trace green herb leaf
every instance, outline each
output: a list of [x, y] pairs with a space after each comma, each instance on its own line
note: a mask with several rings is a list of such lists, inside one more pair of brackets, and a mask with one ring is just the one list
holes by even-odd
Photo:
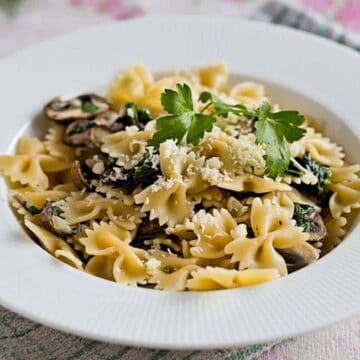
[[223, 102], [220, 98], [213, 94], [209, 92], [202, 92], [199, 97], [199, 101], [203, 102], [208, 104], [206, 105], [213, 105], [214, 108], [217, 115], [224, 117], [227, 117], [229, 113], [233, 113], [239, 116], [246, 116], [253, 117], [257, 116], [256, 111], [251, 110], [240, 104], [233, 105]]
[[243, 120], [247, 120], [252, 117], [258, 120], [255, 124], [256, 132], [256, 143], [267, 145], [266, 164], [267, 175], [274, 179], [279, 176], [283, 175], [290, 165], [290, 151], [287, 142], [291, 143], [298, 140], [305, 135], [306, 130], [300, 127], [304, 120], [303, 116], [296, 111], [289, 111], [271, 112], [271, 107], [269, 103], [265, 102], [259, 106], [256, 110], [249, 109], [245, 106], [241, 104], [232, 105], [224, 102], [219, 98], [209, 92], [204, 92], [200, 94], [199, 100], [204, 103], [207, 103], [206, 108], [211, 104], [214, 108], [216, 114], [223, 117], [227, 117], [230, 112], [238, 116]]
[[137, 125], [140, 123], [145, 124], [151, 120], [151, 116], [149, 110], [147, 109], [141, 109], [134, 103], [128, 103], [124, 106], [125, 110], [125, 115], [121, 118], [121, 122], [126, 126]]
[[157, 147], [163, 142], [169, 139], [174, 139], [180, 142], [184, 136], [187, 130], [188, 123], [192, 121], [189, 119], [187, 113], [183, 114], [185, 115], [179, 116], [174, 116], [170, 115], [161, 117], [156, 120], [156, 128], [157, 130], [149, 141], [149, 145]]
[[297, 226], [301, 226], [302, 227], [304, 232], [311, 232], [313, 229], [313, 220], [311, 219], [311, 215], [315, 212], [315, 208], [310, 205], [302, 204], [298, 203], [294, 203], [294, 211], [293, 218], [296, 222]]
[[60, 207], [53, 205], [52, 204], [51, 210], [52, 216], [60, 216], [63, 212], [63, 211]]
[[97, 125], [93, 122], [84, 120], [86, 121], [82, 122], [79, 122], [77, 126], [67, 134], [67, 136], [71, 136], [77, 134], [83, 133], [91, 128], [96, 126]]
[[87, 101], [82, 104], [82, 111], [86, 113], [91, 113], [96, 112], [99, 108], [99, 107], [91, 102]]
[[203, 137], [205, 132], [208, 132], [212, 130], [212, 128], [214, 120], [213, 116], [201, 114], [196, 114], [192, 121], [191, 121], [187, 134], [187, 142], [195, 145], [198, 144], [199, 140]]
[[169, 274], [173, 273], [176, 270], [172, 267], [174, 266], [169, 265], [167, 266], [165, 266], [161, 269], [164, 273]]
[[268, 176], [274, 179], [279, 176], [283, 176], [290, 164], [290, 151], [286, 140], [291, 143], [300, 139], [305, 135], [306, 130], [300, 127], [304, 120], [303, 116], [296, 111], [284, 111], [272, 113], [269, 103], [263, 103], [257, 110], [259, 121], [255, 123], [256, 131], [256, 142], [259, 144], [264, 144], [267, 146], [266, 163], [266, 167]]
[[317, 177], [318, 181], [316, 185], [314, 185], [315, 187], [314, 192], [318, 195], [319, 195], [323, 194], [326, 190], [323, 186], [328, 185], [331, 183], [330, 177], [331, 175], [331, 171], [329, 167], [318, 162], [312, 159], [310, 153], [305, 153], [304, 158], [300, 159], [298, 159], [298, 162], [307, 169], [309, 170]]
[[179, 142], [186, 136], [186, 141], [196, 146], [206, 131], [211, 131], [215, 118], [210, 115], [205, 115], [200, 113], [196, 113], [193, 109], [192, 93], [190, 87], [186, 84], [177, 84], [176, 86], [177, 90], [165, 89], [161, 96], [161, 102], [164, 109], [171, 115], [167, 115], [160, 117], [156, 120], [156, 128], [157, 130], [148, 144], [157, 147], [163, 142], [168, 139], [173, 139]]
[[256, 130], [256, 142], [259, 144], [266, 144], [267, 148], [266, 157], [266, 168], [268, 176], [274, 179], [278, 176], [284, 174], [290, 163], [290, 152], [287, 143], [284, 141], [283, 136], [279, 135], [274, 127], [267, 121], [259, 121], [255, 124]]
[[125, 174], [125, 178], [120, 181], [118, 181], [117, 185], [124, 188], [132, 190], [136, 188], [139, 185], [146, 187], [154, 183], [158, 178], [160, 174], [160, 167], [158, 163], [154, 163], [153, 155], [147, 154], [139, 164]]
[[176, 87], [178, 91], [177, 93], [175, 90], [169, 89], [165, 89], [161, 96], [161, 103], [163, 107], [167, 112], [172, 114], [177, 115], [184, 113], [184, 112], [193, 111], [193, 106], [192, 95], [190, 87], [186, 84], [177, 84]]

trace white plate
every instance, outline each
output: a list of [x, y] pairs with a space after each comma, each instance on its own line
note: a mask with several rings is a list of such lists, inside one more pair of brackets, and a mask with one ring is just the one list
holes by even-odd
[[[243, 289], [197, 293], [175, 293], [127, 287], [99, 279], [80, 272], [53, 259], [25, 235], [9, 209], [6, 200], [6, 188], [2, 182], [0, 215], [1, 221], [0, 246], [0, 304], [38, 322], [69, 332], [104, 341], [140, 346], [186, 349], [195, 348], [223, 348], [271, 341], [301, 334], [358, 313], [360, 309], [360, 253], [359, 228], [353, 230], [336, 250], [313, 265], [275, 282]], [[345, 147], [352, 161], [360, 162], [358, 127], [360, 116], [359, 96], [360, 92], [360, 56], [353, 51], [318, 38], [288, 29], [230, 18], [171, 17], [166, 19], [148, 18], [85, 30], [44, 42], [0, 62], [1, 133], [1, 152], [10, 151], [9, 145], [48, 99], [58, 94], [67, 95], [96, 88], [111, 81], [117, 72], [132, 64], [140, 61], [156, 72], [226, 60], [235, 74], [248, 78], [262, 79], [269, 87], [270, 96], [276, 101], [325, 120], [327, 133]]]

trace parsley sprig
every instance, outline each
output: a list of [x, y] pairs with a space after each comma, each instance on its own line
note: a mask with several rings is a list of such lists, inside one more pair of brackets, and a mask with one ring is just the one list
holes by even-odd
[[212, 130], [213, 124], [216, 120], [214, 116], [201, 113], [196, 113], [193, 106], [192, 93], [190, 87], [186, 84], [177, 84], [176, 86], [177, 90], [165, 89], [161, 96], [161, 103], [163, 107], [170, 115], [160, 116], [156, 121], [156, 128], [157, 130], [148, 144], [157, 147], [163, 142], [168, 139], [173, 139], [180, 143], [186, 134], [186, 142], [195, 145], [199, 143], [205, 132]]
[[290, 164], [290, 152], [288, 144], [298, 140], [305, 135], [306, 130], [300, 127], [305, 118], [296, 111], [287, 111], [271, 112], [271, 108], [269, 103], [265, 102], [256, 109], [250, 109], [245, 106], [240, 104], [232, 105], [224, 102], [216, 96], [208, 92], [203, 92], [200, 96], [199, 100], [206, 104], [206, 109], [210, 103], [218, 116], [227, 117], [230, 112], [242, 118], [254, 118], [257, 120], [255, 124], [256, 132], [256, 144], [266, 144], [266, 172], [268, 176], [274, 179], [279, 176], [283, 176]]
[[[251, 119], [255, 119], [256, 137], [256, 144], [266, 144], [266, 172], [268, 176], [274, 179], [279, 176], [283, 175], [289, 167], [291, 158], [288, 144], [301, 139], [307, 131], [299, 126], [303, 125], [304, 117], [297, 111], [286, 111], [272, 112], [270, 104], [265, 102], [256, 109], [251, 109], [241, 104], [227, 104], [218, 97], [209, 92], [203, 92], [200, 94], [199, 101], [205, 104], [200, 113], [194, 111], [191, 88], [186, 84], [176, 84], [177, 91], [170, 89], [165, 89], [161, 96], [161, 103], [163, 107], [169, 114], [157, 118], [156, 123], [156, 131], [148, 144], [157, 147], [163, 142], [168, 139], [173, 139], [180, 143], [186, 135], [186, 142], [197, 145], [206, 132], [211, 131], [214, 123], [216, 120], [215, 115], [227, 118], [230, 113], [239, 117], [241, 121]], [[203, 112], [208, 109], [209, 115]]]

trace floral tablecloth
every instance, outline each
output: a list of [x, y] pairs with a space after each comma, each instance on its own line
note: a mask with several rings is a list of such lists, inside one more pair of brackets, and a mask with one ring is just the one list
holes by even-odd
[[[19, 49], [42, 39], [83, 27], [150, 14], [226, 14], [283, 24], [326, 36], [360, 51], [360, 0], [286, 0], [280, 1], [258, 0], [119, 0], [0, 0], [0, 57], [10, 54]], [[203, 352], [173, 352], [139, 349], [103, 344], [58, 332], [22, 318], [0, 307], [0, 360], [63, 359], [158, 359], [166, 360], [175, 359], [221, 359], [300, 360], [360, 360], [360, 317], [350, 319], [339, 324], [294, 339], [290, 339], [276, 345], [272, 344], [258, 345], [238, 350]]]

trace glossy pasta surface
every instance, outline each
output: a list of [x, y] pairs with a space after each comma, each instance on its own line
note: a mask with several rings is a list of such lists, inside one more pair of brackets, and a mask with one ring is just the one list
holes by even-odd
[[217, 116], [212, 128], [195, 144], [168, 138], [157, 147], [148, 144], [156, 131], [156, 119], [164, 115], [161, 97], [165, 89], [176, 89], [176, 84], [186, 84], [190, 87], [195, 111], [208, 111], [198, 99], [202, 92], [209, 91], [228, 103], [241, 104], [253, 110], [268, 101], [275, 112], [280, 106], [271, 103], [263, 85], [251, 82], [242, 82], [231, 86], [226, 65], [222, 63], [185, 71], [178, 71], [157, 79], [143, 66], [135, 65], [116, 77], [105, 97], [88, 94], [69, 100], [53, 99], [44, 109], [49, 127], [44, 139], [24, 136], [19, 141], [16, 154], [0, 156], [0, 170], [9, 182], [9, 199], [16, 215], [36, 241], [54, 257], [82, 271], [121, 284], [166, 290], [200, 290], [227, 289], [257, 284], [277, 279], [312, 263], [338, 245], [345, 235], [348, 218], [360, 204], [360, 165], [348, 164], [341, 147], [311, 126], [308, 118], [301, 126], [307, 131], [301, 139], [288, 145], [292, 163], [282, 176], [271, 178], [266, 173], [266, 145], [256, 142], [256, 118], [240, 119], [233, 115]]

